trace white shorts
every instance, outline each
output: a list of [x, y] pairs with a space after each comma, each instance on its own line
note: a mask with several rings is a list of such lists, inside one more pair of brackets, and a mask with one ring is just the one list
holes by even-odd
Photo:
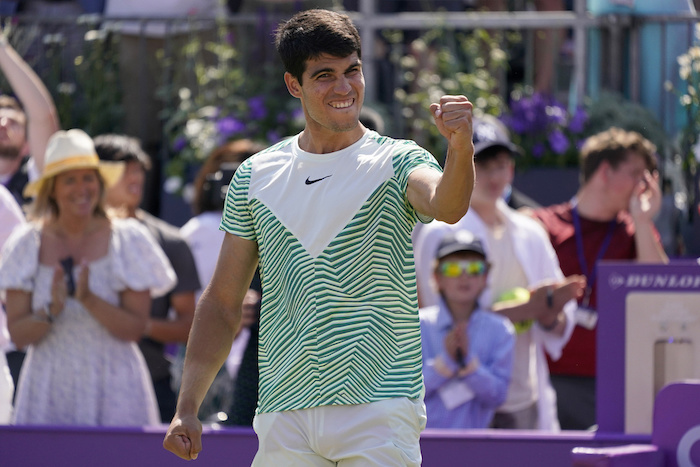
[[422, 399], [411, 399], [403, 397], [358, 405], [325, 406], [307, 409], [259, 414], [254, 417], [253, 426], [260, 443], [252, 467], [286, 466], [361, 467], [373, 466], [390, 467], [421, 466], [420, 435], [426, 424], [425, 406]]

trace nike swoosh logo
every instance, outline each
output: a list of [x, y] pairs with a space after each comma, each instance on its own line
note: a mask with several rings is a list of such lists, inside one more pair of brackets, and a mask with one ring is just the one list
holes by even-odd
[[310, 185], [325, 179], [330, 177], [333, 175], [329, 175], [327, 176], [313, 180], [310, 180], [309, 176], [305, 181], [306, 186], [307, 185]]

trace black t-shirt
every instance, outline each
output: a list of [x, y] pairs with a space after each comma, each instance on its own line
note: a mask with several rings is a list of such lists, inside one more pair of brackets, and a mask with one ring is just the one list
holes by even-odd
[[30, 157], [26, 155], [22, 160], [21, 164], [17, 172], [9, 179], [5, 185], [20, 206], [27, 204], [32, 199], [26, 198], [22, 195], [24, 189], [29, 182], [28, 162]]
[[[159, 244], [172, 265], [177, 277], [177, 285], [164, 296], [152, 300], [150, 317], [164, 320], [168, 315], [172, 293], [196, 291], [201, 287], [193, 255], [188, 245], [176, 227], [142, 210], [139, 219], [148, 229]], [[153, 381], [157, 381], [170, 375], [170, 363], [165, 354], [165, 344], [144, 337], [139, 343], [140, 347], [150, 371]]]

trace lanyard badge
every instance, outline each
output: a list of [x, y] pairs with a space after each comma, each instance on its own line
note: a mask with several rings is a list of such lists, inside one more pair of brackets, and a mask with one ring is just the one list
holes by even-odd
[[610, 221], [606, 235], [602, 242], [593, 265], [590, 271], [584, 254], [583, 235], [580, 219], [576, 205], [572, 210], [572, 217], [574, 228], [576, 241], [577, 253], [581, 270], [587, 279], [587, 283], [583, 298], [575, 314], [575, 319], [577, 324], [585, 328], [590, 330], [594, 329], [597, 323], [598, 316], [596, 310], [590, 306], [590, 300], [592, 293], [592, 288], [595, 284], [596, 278], [596, 270], [595, 265], [603, 256], [610, 244], [616, 225], [616, 219]]

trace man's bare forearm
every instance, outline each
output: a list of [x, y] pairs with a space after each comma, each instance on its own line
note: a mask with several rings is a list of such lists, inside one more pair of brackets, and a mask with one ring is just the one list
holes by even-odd
[[470, 141], [463, 144], [467, 147], [449, 148], [445, 165], [445, 170], [435, 190], [434, 204], [438, 207], [438, 212], [435, 218], [450, 223], [455, 223], [465, 215], [469, 207], [472, 192], [474, 187], [475, 173], [473, 159], [473, 147]]
[[197, 309], [188, 341], [177, 410], [180, 415], [196, 415], [205, 396], [216, 375], [224, 363], [229, 353], [236, 332], [240, 323], [240, 304], [232, 311], [217, 301], [205, 291], [201, 298]]

